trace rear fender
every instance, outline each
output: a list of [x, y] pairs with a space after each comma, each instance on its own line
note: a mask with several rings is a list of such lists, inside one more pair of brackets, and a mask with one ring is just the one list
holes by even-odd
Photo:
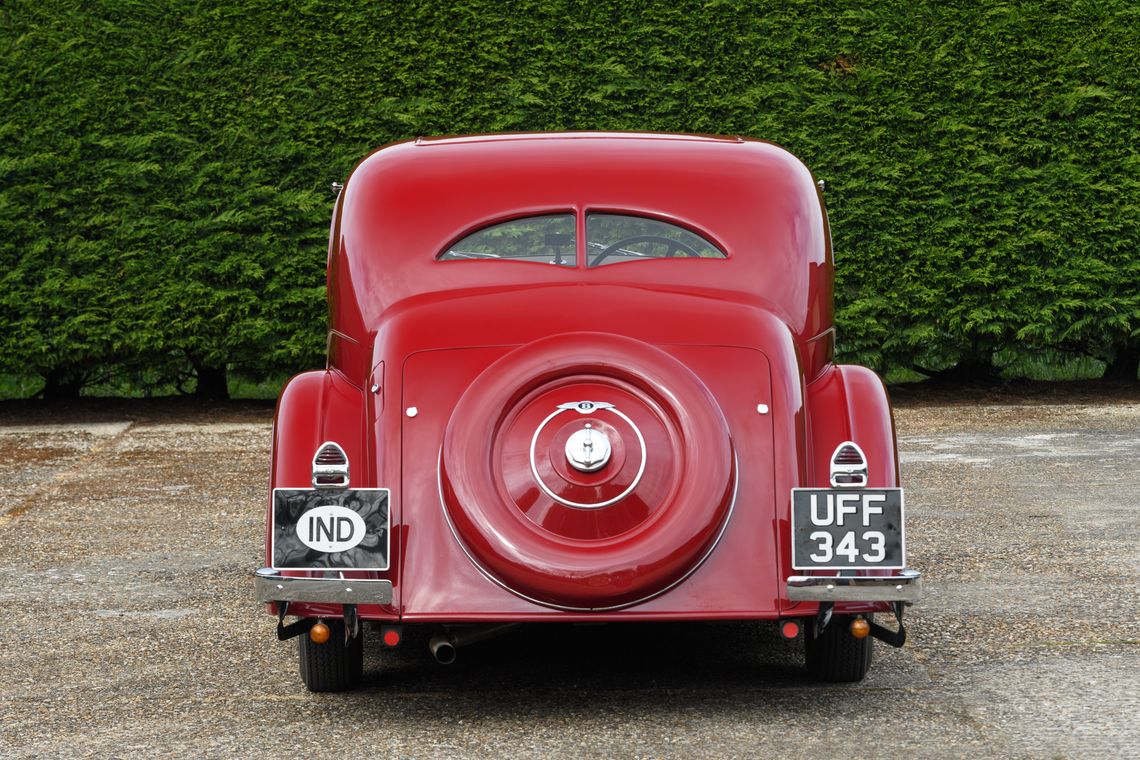
[[865, 367], [849, 365], [836, 365], [827, 370], [807, 388], [807, 406], [811, 456], [808, 487], [830, 487], [830, 459], [839, 445], [846, 441], [853, 441], [864, 451], [868, 468], [868, 488], [898, 487], [899, 483], [897, 446], [891, 407], [884, 384], [877, 374]]
[[266, 567], [272, 563], [268, 555], [269, 539], [269, 510], [272, 505], [273, 488], [312, 488], [313, 459], [319, 445], [332, 440], [343, 448], [348, 459], [350, 482], [353, 487], [368, 487], [373, 485], [374, 475], [370, 460], [366, 455], [366, 411], [363, 393], [334, 370], [306, 372], [293, 377], [285, 386], [278, 400], [273, 430], [270, 489], [266, 516]]
[[[868, 488], [891, 488], [900, 485], [896, 437], [891, 406], [884, 384], [877, 374], [865, 367], [852, 365], [832, 365], [807, 387], [808, 432], [810, 458], [806, 486], [823, 488], [830, 487], [830, 461], [837, 447], [845, 441], [853, 441], [863, 450], [868, 465]], [[836, 613], [887, 612], [890, 606], [885, 603], [852, 603], [836, 603]], [[873, 575], [886, 575], [892, 571], [868, 571]]]

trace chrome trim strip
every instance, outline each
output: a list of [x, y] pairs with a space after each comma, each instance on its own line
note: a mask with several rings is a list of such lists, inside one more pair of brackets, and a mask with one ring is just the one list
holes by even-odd
[[894, 601], [915, 602], [922, 598], [922, 581], [920, 572], [910, 569], [906, 569], [894, 576], [789, 576], [786, 586], [787, 598], [791, 601], [846, 601], [863, 602]]
[[636, 434], [642, 453], [641, 463], [637, 474], [627, 489], [617, 496], [606, 501], [592, 504], [574, 502], [558, 496], [543, 482], [537, 470], [536, 457], [537, 440], [544, 427], [556, 416], [569, 409], [574, 409], [577, 405], [566, 404], [560, 406], [541, 423], [534, 433], [530, 448], [530, 462], [532, 475], [539, 488], [548, 496], [562, 505], [580, 509], [599, 509], [619, 502], [635, 490], [641, 479], [646, 468], [647, 456], [645, 441], [639, 429], [630, 418], [611, 405], [588, 402], [595, 405], [590, 408], [610, 411], [626, 421]]
[[361, 579], [310, 578], [283, 576], [271, 568], [262, 568], [255, 572], [255, 588], [258, 602], [297, 602], [351, 604], [391, 604], [393, 597], [393, 586], [390, 580]]

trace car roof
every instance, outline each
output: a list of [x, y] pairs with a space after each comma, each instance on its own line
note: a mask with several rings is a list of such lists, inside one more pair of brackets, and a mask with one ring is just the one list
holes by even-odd
[[[811, 299], [830, 299], [830, 245], [820, 197], [810, 171], [794, 155], [771, 143], [746, 138], [646, 133], [574, 132], [420, 138], [383, 147], [364, 158], [347, 179], [334, 229], [336, 247], [329, 285], [356, 299], [365, 325], [375, 326], [384, 311], [404, 299], [463, 289], [569, 283], [587, 281], [610, 284], [629, 282], [644, 287], [687, 287], [740, 294], [768, 301], [797, 332], [804, 328]], [[549, 213], [620, 212], [662, 219], [697, 231], [729, 254], [726, 260], [669, 259], [584, 269], [511, 261], [436, 261], [436, 256], [457, 240], [482, 227], [512, 218]]]

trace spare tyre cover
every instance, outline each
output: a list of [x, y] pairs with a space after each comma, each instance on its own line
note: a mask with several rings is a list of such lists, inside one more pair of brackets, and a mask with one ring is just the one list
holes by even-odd
[[727, 423], [712, 394], [691, 370], [662, 350], [641, 341], [606, 333], [573, 333], [542, 339], [513, 350], [483, 371], [461, 397], [445, 430], [440, 465], [441, 492], [447, 517], [466, 553], [487, 575], [514, 593], [545, 605], [571, 609], [605, 609], [629, 605], [663, 592], [694, 570], [713, 548], [729, 517], [735, 492], [735, 459]]

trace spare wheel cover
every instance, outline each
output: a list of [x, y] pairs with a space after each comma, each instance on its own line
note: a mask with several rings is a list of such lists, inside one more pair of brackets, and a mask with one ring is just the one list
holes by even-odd
[[693, 570], [713, 548], [731, 512], [736, 480], [734, 454], [727, 424], [712, 394], [691, 370], [662, 350], [641, 341], [606, 333], [572, 333], [541, 339], [510, 352], [481, 373], [460, 399], [446, 428], [440, 462], [441, 495], [449, 522], [468, 555], [487, 575], [518, 595], [551, 606], [573, 609], [607, 609], [643, 601], [671, 587]]

